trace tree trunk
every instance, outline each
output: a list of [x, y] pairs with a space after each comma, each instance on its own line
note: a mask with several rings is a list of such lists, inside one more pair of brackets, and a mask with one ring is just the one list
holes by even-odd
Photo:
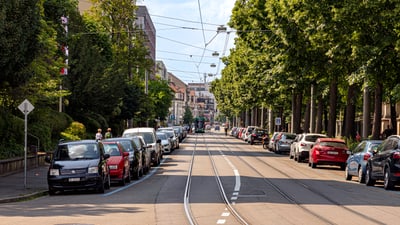
[[300, 93], [295, 93], [292, 99], [293, 99], [293, 105], [294, 109], [293, 118], [293, 132], [296, 133], [300, 133], [301, 131], [301, 118], [302, 100], [302, 94]]
[[316, 129], [311, 132], [321, 133], [323, 128], [322, 123], [323, 125], [323, 105], [324, 107], [322, 96], [320, 95], [318, 95], [318, 100], [317, 98], [318, 103], [317, 112]]
[[356, 105], [356, 100], [357, 96], [356, 93], [358, 88], [359, 87], [355, 85], [351, 85], [348, 87], [347, 96], [346, 115], [344, 121], [345, 119], [344, 128], [344, 136], [348, 138], [352, 138], [354, 139], [356, 135], [355, 123]]
[[336, 114], [337, 104], [336, 106], [337, 100], [337, 78], [338, 77], [334, 76], [331, 81], [330, 85], [329, 96], [329, 116], [328, 123], [327, 136], [331, 137], [335, 137], [336, 133]]
[[381, 137], [381, 128], [382, 108], [382, 93], [383, 87], [382, 83], [378, 81], [375, 88], [374, 103], [374, 117], [372, 135], [372, 139], [380, 139]]
[[390, 116], [391, 124], [392, 134], [397, 134], [397, 121], [396, 117], [397, 113], [396, 112], [396, 103], [391, 97], [390, 100]]
[[309, 100], [306, 105], [304, 116], [304, 118], [303, 131], [307, 133], [310, 133], [310, 117], [311, 103]]

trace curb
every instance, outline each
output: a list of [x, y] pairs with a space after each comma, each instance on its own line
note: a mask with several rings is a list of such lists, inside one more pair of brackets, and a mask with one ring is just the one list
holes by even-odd
[[11, 197], [2, 199], [0, 199], [0, 204], [5, 203], [19, 202], [24, 201], [30, 200], [43, 196], [48, 195], [48, 191], [47, 190], [45, 191], [40, 191], [33, 193], [25, 195], [15, 197]]

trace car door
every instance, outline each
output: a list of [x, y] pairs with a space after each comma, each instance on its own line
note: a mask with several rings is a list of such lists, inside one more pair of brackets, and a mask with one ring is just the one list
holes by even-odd
[[372, 171], [374, 176], [383, 177], [384, 171], [383, 173], [386, 160], [387, 157], [390, 156], [391, 150], [392, 150], [394, 146], [393, 145], [395, 144], [392, 139], [388, 138], [390, 139], [386, 139], [378, 149], [377, 153], [373, 156], [371, 161], [372, 163]]
[[356, 147], [352, 152], [351, 156], [350, 154], [347, 164], [348, 162], [348, 170], [349, 174], [353, 175], [357, 175], [358, 173], [358, 168], [360, 164], [361, 160], [363, 160], [363, 154], [365, 154], [364, 149], [366, 149], [367, 142], [364, 141], [359, 144]]

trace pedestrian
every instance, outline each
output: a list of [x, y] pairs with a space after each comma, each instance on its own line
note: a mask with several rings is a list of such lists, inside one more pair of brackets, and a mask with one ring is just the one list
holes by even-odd
[[361, 141], [361, 137], [358, 131], [357, 130], [356, 137], [356, 141], [359, 142]]
[[103, 138], [102, 131], [103, 130], [99, 128], [97, 131], [96, 136], [95, 134], [95, 138], [98, 142], [98, 140], [102, 140]]
[[107, 132], [105, 134], [105, 138], [112, 138], [111, 128], [107, 128]]
[[224, 128], [225, 136], [227, 136], [228, 126], [226, 124]]

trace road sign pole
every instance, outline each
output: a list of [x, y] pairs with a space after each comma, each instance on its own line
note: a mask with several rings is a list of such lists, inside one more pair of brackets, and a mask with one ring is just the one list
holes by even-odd
[[24, 155], [24, 163], [25, 161], [24, 166], [24, 187], [27, 188], [27, 131], [28, 133], [27, 128], [27, 117], [28, 113], [25, 113], [25, 132], [24, 136], [25, 134], [24, 141], [25, 139]]
[[34, 107], [26, 98], [18, 107], [23, 114], [24, 112], [25, 117], [24, 136], [24, 140], [25, 144], [24, 149], [24, 187], [27, 188], [27, 137], [28, 133], [27, 122], [27, 117], [30, 112], [34, 109]]

